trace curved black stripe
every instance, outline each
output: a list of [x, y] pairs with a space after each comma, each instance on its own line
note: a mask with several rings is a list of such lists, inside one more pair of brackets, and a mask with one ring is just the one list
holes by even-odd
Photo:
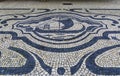
[[103, 48], [98, 50], [88, 57], [86, 61], [86, 67], [92, 72], [96, 74], [103, 75], [120, 75], [120, 67], [102, 67], [98, 66], [95, 62], [96, 57], [104, 53], [105, 52], [115, 48], [120, 47], [120, 43], [119, 45], [116, 45]]
[[22, 49], [14, 47], [10, 47], [7, 49], [9, 49], [16, 52], [20, 54], [27, 59], [26, 63], [24, 63], [26, 64], [21, 67], [0, 67], [0, 75], [8, 75], [6, 74], [11, 75], [18, 74], [19, 75], [26, 74], [30, 72], [34, 69], [35, 65], [35, 60], [34, 59], [29, 53]]
[[70, 67], [71, 75], [75, 74], [80, 68], [83, 62], [88, 55], [92, 53], [91, 52], [89, 53], [88, 53], [81, 58], [78, 63], [74, 66]]
[[41, 59], [37, 54], [33, 53], [32, 53], [37, 59], [39, 62], [41, 66], [44, 70], [50, 74], [51, 74], [52, 70], [52, 67], [49, 66], [45, 64], [43, 60], [42, 61], [42, 57]]
[[0, 31], [0, 34], [11, 34], [12, 35], [12, 39], [15, 40], [19, 39], [17, 40], [21, 39], [22, 40], [29, 45], [31, 45], [31, 46], [36, 48], [40, 50], [52, 52], [71, 52], [76, 51], [89, 47], [95, 43], [99, 40], [101, 40], [105, 39], [109, 40], [109, 39], [108, 35], [111, 34], [113, 34], [120, 33], [120, 31], [107, 31], [103, 33], [103, 36], [99, 36], [95, 37], [91, 40], [88, 42], [81, 45], [75, 46], [77, 47], [65, 48], [59, 48], [45, 47], [47, 46], [37, 44], [33, 42], [26, 37], [18, 37], [18, 34], [14, 32], [10, 31]]

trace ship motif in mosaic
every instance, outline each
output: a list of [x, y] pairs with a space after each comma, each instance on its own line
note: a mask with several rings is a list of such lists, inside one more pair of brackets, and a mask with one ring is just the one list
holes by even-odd
[[[8, 15], [0, 16], [0, 23], [1, 21], [0, 28], [0, 35], [10, 35], [11, 37], [10, 41], [20, 41], [22, 45], [23, 42], [25, 46], [26, 47], [22, 48], [20, 46], [16, 46], [10, 45], [6, 47], [3, 47], [10, 51], [19, 54], [26, 60], [24, 65], [20, 67], [4, 67], [0, 66], [0, 74], [3, 75], [22, 75], [30, 73], [36, 68], [36, 63], [38, 62], [41, 69], [43, 69], [42, 71], [46, 72], [48, 76], [53, 74], [54, 71], [56, 71], [58, 75], [65, 75], [69, 74], [70, 75], [74, 75], [78, 73], [80, 73], [80, 69], [81, 69], [83, 65], [88, 71], [96, 75], [120, 75], [120, 68], [118, 67], [113, 66], [109, 67], [103, 67], [99, 65], [98, 66], [98, 62], [96, 62], [96, 58], [99, 61], [98, 57], [105, 53], [110, 51], [113, 50], [119, 49], [120, 45], [119, 43], [120, 39], [120, 22], [120, 17], [116, 15], [99, 14], [91, 13], [86, 13], [74, 11], [74, 9], [70, 10], [65, 10], [61, 12], [61, 10], [49, 10], [43, 13], [44, 12], [38, 13], [34, 13], [14, 15]], [[107, 44], [110, 46], [104, 45], [96, 45], [99, 44], [105, 44], [104, 41], [113, 42], [113, 44]], [[58, 57], [54, 58], [57, 54], [59, 59], [61, 60], [57, 61], [53, 61], [58, 59], [56, 58]], [[5, 43], [4, 39], [1, 38], [1, 42]], [[72, 56], [73, 61], [68, 61]], [[3, 52], [1, 50], [0, 55], [3, 56]], [[66, 56], [65, 60], [61, 58], [65, 56]], [[70, 62], [68, 64], [63, 62], [65, 62], [66, 61]], [[31, 51], [29, 47], [30, 47], [34, 50]], [[71, 56], [73, 55], [71, 54], [76, 54], [77, 51], [77, 55]], [[34, 51], [36, 48], [37, 52], [34, 52]], [[45, 56], [48, 60], [47, 60], [43, 57]], [[81, 53], [81, 57], [79, 56]], [[49, 59], [51, 56], [51, 60]], [[57, 64], [56, 66], [53, 64]]]

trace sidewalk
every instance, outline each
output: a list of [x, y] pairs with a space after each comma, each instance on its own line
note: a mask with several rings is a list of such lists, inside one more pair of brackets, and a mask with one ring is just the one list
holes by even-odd
[[98, 1], [93, 1], [50, 1], [46, 2], [34, 1], [8, 1], [0, 2], [0, 75], [7, 76], [7, 75], [14, 76], [97, 76], [120, 75], [120, 15], [120, 0], [105, 0]]

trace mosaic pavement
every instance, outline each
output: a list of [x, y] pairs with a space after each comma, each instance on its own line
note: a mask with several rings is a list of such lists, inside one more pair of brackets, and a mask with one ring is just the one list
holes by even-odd
[[[17, 11], [19, 10], [19, 13], [13, 14], [7, 13], [9, 14], [0, 15], [0, 75], [26, 76], [63, 76], [61, 75], [68, 76], [97, 76], [102, 75], [100, 76], [113, 75], [120, 75], [120, 18], [119, 13], [120, 15], [120, 9], [33, 9], [27, 8], [22, 9], [18, 8], [18, 9], [14, 9], [10, 8], [12, 9], [0, 9], [0, 11], [6, 11], [4, 10], [11, 11]], [[109, 12], [116, 12], [114, 11], [118, 11], [118, 13], [112, 14]], [[101, 11], [106, 11], [103, 13], [99, 12]], [[24, 13], [20, 11], [25, 11]]]

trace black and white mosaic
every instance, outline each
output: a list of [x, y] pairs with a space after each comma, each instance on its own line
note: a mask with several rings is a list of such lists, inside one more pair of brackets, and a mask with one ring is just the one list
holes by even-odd
[[[32, 11], [24, 13], [8, 14], [0, 15], [0, 75], [9, 75], [42, 76], [57, 76], [61, 75], [68, 76], [74, 75], [72, 76], [88, 76], [109, 75], [120, 75], [120, 21], [120, 17], [119, 15], [111, 14], [107, 14], [99, 12], [99, 13], [94, 12], [100, 9], [84, 9], [88, 11], [84, 11], [83, 13], [82, 9], [36, 9], [37, 11], [36, 12], [34, 8]], [[32, 10], [28, 8], [21, 10], [23, 11], [26, 10]], [[114, 10], [112, 11], [119, 11], [119, 9]], [[17, 9], [11, 9], [14, 10], [19, 10], [19, 8]], [[102, 10], [106, 10], [108, 9], [104, 9]], [[3, 10], [4, 12], [4, 9], [0, 9]]]

